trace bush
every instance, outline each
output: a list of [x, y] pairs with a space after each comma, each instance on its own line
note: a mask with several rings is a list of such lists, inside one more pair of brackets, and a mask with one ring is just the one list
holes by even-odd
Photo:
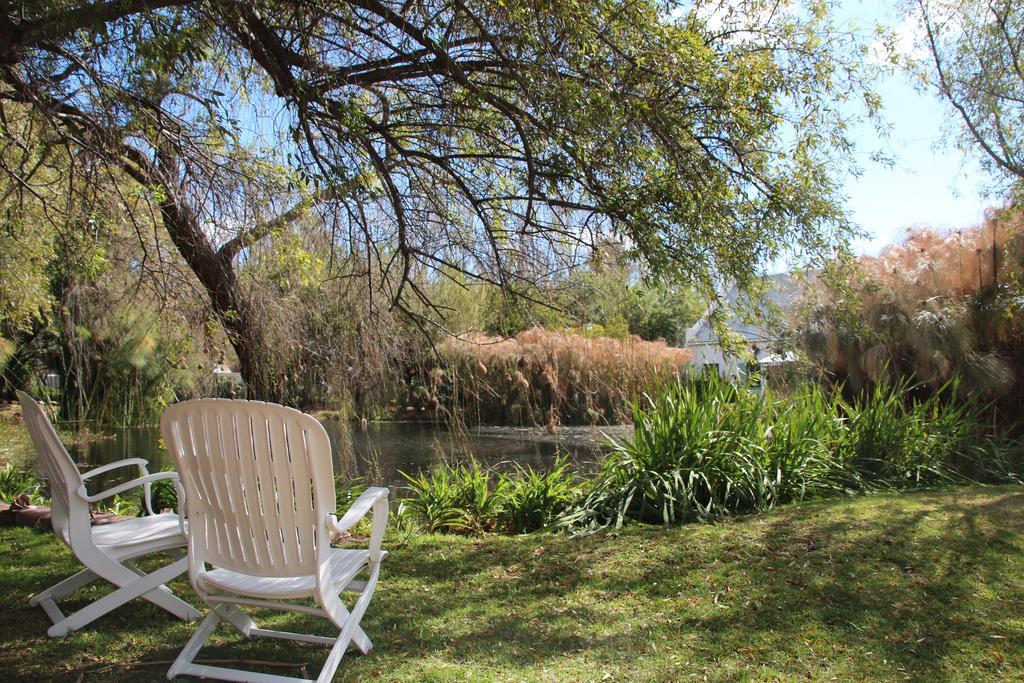
[[24, 495], [28, 497], [30, 504], [41, 504], [48, 501], [47, 489], [44, 480], [40, 479], [31, 467], [16, 467], [9, 464], [0, 467], [0, 501], [11, 503], [19, 496]]
[[119, 516], [135, 517], [144, 514], [144, 506], [141, 502], [141, 497], [118, 495], [94, 503], [93, 506], [96, 511], [104, 512]]
[[1024, 373], [1024, 214], [1018, 206], [989, 213], [981, 226], [946, 232], [922, 228], [909, 229], [901, 243], [887, 246], [878, 257], [863, 256], [847, 268], [827, 268], [807, 291], [806, 306], [796, 322], [797, 337], [824, 379], [842, 384], [850, 396], [872, 390], [875, 385], [909, 381], [917, 386], [917, 393], [940, 394], [955, 379], [960, 399], [982, 396], [992, 402], [990, 416], [997, 421], [1012, 422], [1020, 411], [1016, 403]]
[[544, 528], [561, 515], [578, 499], [580, 488], [565, 459], [560, 456], [550, 470], [538, 470], [517, 465], [512, 475], [482, 465], [473, 458], [466, 464], [444, 465], [414, 477], [403, 473], [409, 484], [411, 496], [402, 500], [401, 505], [418, 519], [422, 528], [430, 532], [476, 534], [495, 531], [526, 533]]
[[493, 478], [491, 471], [472, 458], [468, 463], [453, 466], [443, 465], [427, 473], [420, 473], [414, 477], [402, 472], [413, 496], [405, 501], [408, 508], [419, 517], [425, 529], [430, 532], [469, 533], [480, 533], [496, 530], [507, 480], [501, 477]]
[[580, 486], [574, 474], [570, 471], [568, 461], [560, 455], [549, 470], [536, 470], [531, 467], [516, 466], [515, 474], [509, 478], [504, 501], [504, 511], [505, 528], [512, 533], [526, 533], [547, 527], [573, 504], [580, 494]]
[[589, 528], [623, 524], [627, 519], [668, 525], [766, 509], [805, 498], [886, 488], [905, 488], [961, 481], [1019, 481], [1020, 446], [1005, 437], [990, 437], [981, 433], [980, 406], [955, 399], [955, 385], [923, 400], [913, 398], [914, 388], [906, 383], [876, 386], [872, 393], [851, 404], [842, 400], [838, 391], [830, 398], [815, 384], [781, 398], [768, 390], [760, 393], [719, 381], [703, 386], [679, 383], [667, 386], [654, 398], [633, 406], [634, 438], [616, 444], [586, 496], [557, 522], [562, 526]]
[[896, 384], [878, 384], [862, 399], [845, 407], [849, 425], [840, 455], [847, 467], [859, 473], [867, 484], [881, 487], [931, 483], [949, 479], [951, 473], [947, 465], [965, 444], [963, 430], [971, 431], [973, 424], [966, 422], [961, 407], [946, 404], [934, 397], [921, 401], [904, 402], [908, 387], [904, 381]]
[[[151, 483], [151, 504], [154, 512], [158, 514], [164, 510], [178, 511], [178, 502], [177, 491], [173, 481], [164, 479]], [[176, 471], [174, 467], [169, 466], [162, 469], [161, 471]], [[143, 504], [140, 509], [145, 509]]]

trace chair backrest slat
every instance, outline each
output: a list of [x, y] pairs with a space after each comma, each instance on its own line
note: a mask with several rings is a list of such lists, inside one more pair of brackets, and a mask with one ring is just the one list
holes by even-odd
[[[211, 477], [212, 490], [208, 495], [213, 499], [225, 501], [223, 522], [221, 528], [223, 532], [223, 546], [227, 552], [246, 561], [252, 556], [252, 550], [249, 543], [243, 543], [240, 533], [241, 521], [245, 514], [243, 478], [229, 476], [230, 467], [224, 467], [218, 476]], [[233, 458], [237, 464], [239, 458], [237, 444], [235, 440], [235, 417], [231, 415], [214, 414], [212, 427], [204, 420], [204, 428], [212, 429], [216, 447], [229, 461]]]
[[259, 513], [261, 522], [260, 528], [261, 536], [256, 539], [258, 544], [265, 540], [268, 556], [268, 564], [273, 568], [285, 567], [286, 543], [276, 543], [280, 524], [278, 509], [280, 494], [273, 470], [273, 462], [275, 451], [271, 445], [271, 434], [273, 430], [270, 420], [262, 416], [251, 418], [254, 459], [257, 474], [256, 485], [260, 507]]
[[[229, 415], [232, 421], [232, 432], [236, 454], [240, 466], [242, 494], [242, 507], [235, 512], [246, 517], [262, 515], [261, 491], [259, 485], [259, 469], [256, 461], [257, 457], [256, 442], [258, 431], [248, 414]], [[268, 566], [270, 562], [269, 554], [261, 531], [249, 525], [240, 525], [239, 529], [240, 539], [253, 563], [260, 566]]]
[[[237, 529], [232, 528], [232, 521], [238, 522], [229, 516], [222, 520], [206, 519], [202, 520], [207, 529], [207, 536], [212, 544], [220, 552], [236, 555], [240, 553], [241, 548], [237, 535]], [[207, 415], [201, 415], [193, 428], [194, 437], [202, 446], [200, 451], [205, 452], [223, 449], [223, 439], [220, 416], [213, 416], [213, 425]], [[203, 498], [211, 500], [231, 500], [228, 485], [229, 479], [223, 471], [210, 471], [207, 475], [196, 480], [203, 490]], [[226, 511], [231, 515], [235, 514], [230, 505]]]
[[261, 402], [202, 399], [167, 407], [161, 423], [162, 434], [176, 460], [186, 495], [186, 509], [189, 520], [189, 550], [199, 561], [245, 573], [264, 576], [296, 576], [316, 573], [321, 558], [330, 545], [325, 526], [326, 516], [335, 512], [332, 457], [328, 435], [316, 419], [291, 408]]

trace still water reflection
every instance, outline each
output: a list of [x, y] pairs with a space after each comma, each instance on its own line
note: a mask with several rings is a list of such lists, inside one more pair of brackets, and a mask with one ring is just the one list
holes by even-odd
[[[369, 483], [399, 485], [404, 481], [399, 472], [414, 474], [437, 463], [465, 461], [471, 454], [482, 462], [490, 464], [516, 463], [538, 467], [548, 466], [559, 453], [566, 454], [579, 470], [591, 470], [607, 446], [603, 443], [607, 435], [618, 436], [625, 434], [626, 427], [565, 427], [553, 436], [543, 430], [506, 427], [483, 427], [454, 432], [430, 424], [410, 423], [373, 423], [362, 432], [347, 422], [325, 419], [324, 424], [330, 437], [334, 453], [336, 474], [362, 478]], [[110, 436], [74, 448], [72, 453], [82, 465], [90, 467], [130, 457], [142, 457], [149, 461], [152, 472], [172, 465], [169, 453], [162, 445], [158, 427], [130, 427], [113, 430]]]

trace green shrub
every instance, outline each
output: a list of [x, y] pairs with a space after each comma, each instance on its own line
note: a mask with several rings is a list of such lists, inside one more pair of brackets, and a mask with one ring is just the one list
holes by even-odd
[[983, 416], [988, 408], [974, 400], [958, 398], [958, 384], [954, 381], [936, 392], [914, 397], [916, 387], [903, 380], [893, 384], [876, 384], [871, 391], [854, 402], [844, 404], [848, 428], [839, 452], [845, 467], [855, 471], [871, 488], [902, 488], [969, 481], [1017, 481], [1014, 453], [1018, 445], [1004, 435], [985, 434]]
[[765, 455], [763, 444], [757, 440], [763, 397], [736, 389], [727, 383], [718, 383], [715, 391], [701, 391], [689, 384], [670, 384], [655, 397], [645, 396], [645, 405], [633, 404], [633, 438], [613, 443], [613, 450], [604, 463], [589, 493], [580, 504], [562, 520], [563, 524], [593, 526], [620, 525], [627, 519], [668, 525], [717, 516], [732, 511], [752, 509], [771, 487], [762, 461]]
[[20, 495], [27, 495], [30, 504], [43, 504], [49, 500], [45, 481], [39, 478], [31, 467], [16, 467], [9, 464], [0, 467], [0, 501], [11, 503]]
[[444, 465], [414, 476], [402, 473], [408, 483], [410, 495], [400, 501], [400, 509], [417, 520], [423, 529], [430, 532], [477, 534], [500, 530], [513, 533], [524, 533], [544, 528], [561, 515], [580, 496], [580, 487], [565, 458], [560, 456], [550, 469], [540, 470], [516, 465], [514, 473], [510, 475], [482, 465], [473, 458], [467, 464]]
[[443, 465], [428, 472], [422, 472], [413, 477], [401, 471], [402, 476], [407, 480], [411, 496], [403, 499], [404, 506], [420, 520], [424, 529], [429, 532], [442, 532], [449, 531], [457, 527], [460, 517], [456, 502], [457, 498], [457, 487], [451, 468]]
[[502, 510], [504, 494], [509, 482], [503, 477], [492, 478], [491, 470], [481, 466], [474, 458], [469, 463], [457, 466], [454, 470], [458, 493], [456, 501], [462, 519], [461, 523], [465, 530], [472, 533], [479, 533], [495, 530]]
[[503, 477], [494, 478], [490, 469], [483, 467], [475, 458], [464, 464], [443, 465], [428, 472], [413, 476], [400, 472], [407, 481], [412, 496], [405, 501], [409, 509], [419, 517], [425, 529], [431, 532], [478, 533], [496, 530], [502, 507], [502, 499], [509, 482]]
[[846, 431], [841, 404], [834, 398], [827, 396], [819, 385], [808, 385], [783, 398], [766, 391], [767, 412], [758, 423], [758, 439], [763, 445], [767, 492], [764, 496], [765, 507], [806, 498], [852, 492], [863, 489], [863, 483], [857, 474], [846, 469], [834, 455]]
[[525, 533], [545, 528], [566, 511], [579, 497], [581, 489], [576, 477], [570, 470], [568, 461], [560, 455], [549, 470], [536, 470], [531, 467], [516, 466], [515, 474], [509, 478], [505, 494], [503, 515], [506, 529], [513, 533]]
[[[151, 504], [154, 512], [158, 514], [163, 510], [178, 511], [178, 501], [177, 492], [173, 480], [165, 479], [151, 483]], [[172, 465], [160, 471], [177, 471]], [[144, 511], [144, 504], [142, 508]]]
[[141, 502], [141, 498], [133, 495], [129, 496], [118, 494], [110, 498], [97, 502], [93, 504], [95, 510], [97, 511], [110, 513], [114, 515], [131, 517], [140, 516], [144, 511], [144, 506]]

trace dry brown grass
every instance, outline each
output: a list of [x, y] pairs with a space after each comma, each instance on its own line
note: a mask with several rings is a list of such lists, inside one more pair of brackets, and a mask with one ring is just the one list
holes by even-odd
[[533, 328], [506, 339], [482, 336], [448, 341], [442, 348], [442, 353], [450, 363], [448, 380], [452, 400], [472, 419], [482, 422], [505, 422], [546, 425], [553, 430], [559, 424], [610, 424], [628, 421], [628, 403], [678, 373], [690, 362], [692, 354], [684, 349], [670, 347], [663, 341], [644, 341], [635, 336], [619, 339], [605, 337], [589, 338], [576, 334]]
[[902, 242], [885, 248], [878, 257], [864, 257], [860, 263], [869, 280], [879, 285], [883, 296], [895, 296], [909, 300], [923, 301], [937, 296], [960, 299], [976, 294], [994, 286], [997, 274], [1003, 282], [1013, 275], [1009, 258], [1019, 251], [1020, 236], [1024, 230], [1024, 217], [1018, 211], [991, 212], [982, 225], [969, 228], [945, 231], [917, 227], [908, 229]]
[[807, 328], [808, 351], [835, 377], [856, 391], [878, 380], [907, 377], [935, 388], [954, 378], [961, 382], [961, 391], [995, 398], [1006, 395], [1021, 382], [1020, 350], [1024, 350], [1024, 334], [1019, 307], [1024, 259], [1024, 214], [1019, 210], [992, 211], [980, 226], [950, 231], [910, 227], [901, 243], [886, 247], [878, 257], [862, 257], [858, 264], [862, 280], [848, 306], [854, 317], [843, 317], [837, 293], [824, 286], [817, 294], [817, 306]]

